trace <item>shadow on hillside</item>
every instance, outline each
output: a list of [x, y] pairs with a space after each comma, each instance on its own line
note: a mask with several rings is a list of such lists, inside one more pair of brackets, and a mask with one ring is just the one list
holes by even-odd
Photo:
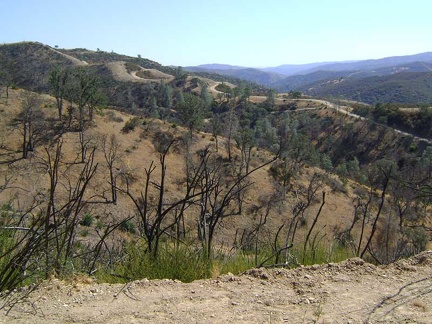
[[0, 147], [0, 151], [2, 151], [0, 154], [0, 165], [11, 164], [12, 164], [15, 162], [22, 160], [22, 153], [16, 151], [5, 146]]

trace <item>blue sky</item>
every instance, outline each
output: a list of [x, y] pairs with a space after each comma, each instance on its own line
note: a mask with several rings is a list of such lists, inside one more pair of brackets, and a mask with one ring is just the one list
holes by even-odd
[[0, 0], [0, 44], [24, 41], [38, 41], [51, 46], [57, 45], [62, 48], [85, 48], [93, 50], [99, 49], [134, 56], [138, 54], [166, 65], [195, 65], [207, 63], [220, 63], [259, 67], [329, 61], [354, 60], [413, 54], [432, 50], [432, 2], [428, 0], [412, 0], [408, 1], [394, 0], [244, 0], [142, 0], [104, 0]]

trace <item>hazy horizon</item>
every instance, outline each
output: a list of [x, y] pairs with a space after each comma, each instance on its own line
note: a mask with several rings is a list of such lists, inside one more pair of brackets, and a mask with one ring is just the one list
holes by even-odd
[[29, 0], [3, 0], [0, 15], [0, 28], [4, 31], [0, 37], [0, 43], [11, 43], [25, 41], [37, 41], [54, 47], [98, 49], [133, 56], [141, 56], [165, 65], [184, 66], [193, 66], [212, 63], [254, 67], [270, 67], [288, 64], [298, 65], [321, 62], [352, 61], [418, 54], [432, 51], [432, 41], [429, 35], [432, 25], [429, 15], [429, 2], [425, 0], [413, 0], [407, 5], [406, 1], [397, 0], [390, 4], [383, 0], [349, 3], [339, 0], [330, 0], [325, 2], [292, 0], [275, 0], [270, 2], [237, 0], [233, 1], [223, 0], [205, 3], [197, 0], [171, 1], [111, 1], [107, 3], [102, 0], [65, 2], [50, 0], [33, 1]]

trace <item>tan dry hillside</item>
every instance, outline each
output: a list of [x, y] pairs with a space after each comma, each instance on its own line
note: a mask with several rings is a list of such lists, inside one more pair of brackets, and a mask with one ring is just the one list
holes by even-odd
[[[119, 81], [128, 82], [161, 82], [159, 81], [170, 82], [175, 78], [173, 76], [162, 72], [155, 69], [145, 69], [137, 65], [137, 70], [128, 72], [125, 65], [127, 63], [123, 61], [118, 61], [114, 62], [106, 63], [110, 69], [112, 73], [114, 78]], [[146, 74], [146, 77], [140, 77], [137, 72], [142, 72]]]
[[[155, 176], [160, 175], [159, 154], [154, 145], [158, 139], [154, 137], [164, 133], [179, 137], [185, 136], [186, 131], [179, 127], [173, 128], [171, 124], [155, 120], [140, 120], [146, 123], [127, 135], [120, 131], [132, 116], [117, 111], [105, 110], [102, 115], [97, 115], [93, 125], [86, 132], [86, 137], [99, 148], [96, 154], [96, 162], [99, 163], [97, 175], [91, 185], [91, 193], [98, 195], [97, 201], [102, 201], [102, 197], [109, 198], [109, 188], [106, 165], [100, 147], [100, 137], [115, 135], [120, 146], [122, 158], [118, 166], [134, 174], [136, 180], [133, 185], [134, 193], [143, 190], [144, 176], [143, 168], [148, 168], [152, 162], [156, 165]], [[46, 158], [45, 145], [41, 142], [28, 160], [20, 160], [21, 131], [17, 128], [9, 126], [11, 119], [20, 107], [21, 98], [25, 92], [21, 90], [12, 90], [8, 105], [2, 105], [2, 123], [0, 158], [0, 171], [2, 176], [13, 175], [10, 185], [12, 189], [3, 191], [0, 198], [4, 201], [10, 201], [14, 204], [30, 203], [31, 198], [47, 188], [48, 178], [46, 170], [40, 168], [40, 162]], [[353, 207], [350, 195], [352, 189], [348, 186], [345, 193], [332, 189], [333, 182], [322, 187], [312, 205], [305, 213], [305, 226], [299, 227], [297, 237], [299, 243], [303, 241], [308, 225], [316, 214], [321, 202], [320, 197], [322, 191], [326, 191], [326, 203], [316, 226], [325, 233], [326, 241], [332, 241], [335, 232], [349, 225], [353, 216]], [[250, 181], [254, 184], [246, 192], [244, 208], [245, 214], [241, 216], [233, 216], [224, 220], [217, 236], [217, 245], [230, 249], [234, 243], [236, 230], [239, 234], [248, 230], [259, 221], [260, 213], [252, 214], [262, 200], [269, 199], [273, 191], [273, 181], [266, 167], [251, 175]], [[167, 156], [167, 195], [169, 200], [178, 197], [184, 188], [185, 167], [184, 162], [184, 147], [180, 146]], [[96, 216], [108, 214], [118, 221], [134, 214], [131, 203], [125, 196], [120, 194], [118, 206], [93, 204], [87, 211]], [[289, 218], [297, 201], [291, 199], [272, 211], [265, 229], [272, 235], [282, 223]], [[63, 135], [63, 160], [67, 165], [79, 157], [79, 133], [70, 132]], [[191, 153], [210, 145], [214, 151], [214, 142], [210, 134], [200, 133], [194, 136]], [[321, 170], [305, 167], [296, 183], [298, 187], [306, 187], [314, 173]], [[55, 117], [54, 99], [48, 96], [42, 96], [42, 109], [47, 116]], [[271, 154], [263, 150], [253, 150], [252, 167], [271, 159]], [[187, 215], [188, 224], [193, 228], [196, 221], [196, 213], [191, 210]], [[224, 148], [224, 138], [219, 143], [220, 148], [219, 153], [223, 156], [227, 154]], [[104, 223], [111, 220], [105, 216], [101, 216]], [[334, 182], [340, 181], [335, 178]]]
[[[7, 314], [7, 308], [1, 310], [0, 323], [44, 323], [67, 322], [116, 323], [166, 322], [187, 323], [203, 320], [210, 323], [230, 322], [237, 323], [261, 322], [266, 323], [309, 323], [403, 322], [430, 323], [432, 304], [432, 267], [431, 252], [425, 252], [406, 260], [402, 260], [387, 266], [375, 266], [358, 259], [351, 259], [344, 262], [289, 269], [252, 269], [238, 276], [230, 274], [220, 275], [215, 268], [213, 279], [197, 281], [187, 284], [172, 280], [141, 280], [122, 285], [112, 285], [93, 282], [93, 278], [77, 276], [69, 281], [50, 280], [44, 282], [22, 300]], [[40, 142], [28, 160], [19, 159], [21, 131], [10, 124], [19, 109], [26, 92], [22, 90], [12, 90], [7, 104], [1, 103], [0, 171], [1, 179], [10, 178], [10, 188], [1, 193], [1, 202], [9, 201], [18, 209], [30, 204], [34, 197], [44, 197], [47, 186], [47, 170], [43, 168], [46, 144]], [[134, 191], [140, 190], [144, 179], [143, 168], [148, 167], [153, 160], [157, 165], [159, 157], [156, 144], [163, 134], [182, 137], [188, 132], [180, 127], [156, 120], [142, 120], [133, 132], [125, 134], [120, 131], [133, 116], [116, 111], [105, 110], [86, 131], [86, 136], [100, 148], [99, 138], [103, 135], [116, 135], [121, 148], [122, 160], [121, 166], [135, 175]], [[252, 185], [245, 195], [244, 214], [225, 219], [216, 236], [215, 247], [227, 254], [235, 253], [234, 244], [235, 233], [249, 230], [256, 225], [261, 214], [255, 212], [263, 198], [271, 199], [273, 185], [267, 166], [251, 176]], [[359, 187], [351, 181], [340, 191], [342, 184], [335, 176], [332, 181], [324, 182], [318, 191], [326, 191], [326, 200], [316, 227], [323, 242], [331, 243], [335, 233], [349, 225], [353, 216], [353, 193]], [[184, 189], [184, 146], [179, 145], [167, 157], [168, 199], [176, 199]], [[123, 195], [119, 195], [118, 205], [96, 204], [86, 209], [103, 223], [121, 220], [133, 214], [133, 206]], [[296, 201], [291, 198], [271, 211], [268, 222], [263, 229], [263, 241], [270, 240], [281, 223], [289, 217]], [[100, 167], [90, 187], [89, 196], [107, 197], [109, 192], [107, 172], [101, 151], [97, 151], [96, 160]], [[78, 133], [68, 132], [63, 135], [63, 162], [65, 166], [75, 161], [78, 155]], [[321, 202], [318, 194], [312, 206], [305, 214], [305, 224], [299, 227], [295, 245], [300, 246]], [[192, 152], [209, 145], [214, 151], [214, 142], [210, 134], [201, 133], [193, 135]], [[77, 234], [79, 242], [90, 243], [96, 239], [95, 226], [85, 228], [79, 225]], [[304, 167], [295, 181], [296, 188], [305, 187], [317, 169]], [[48, 118], [56, 115], [53, 97], [40, 96], [43, 111]], [[252, 166], [270, 159], [270, 153], [263, 150], [253, 150]], [[192, 234], [196, 221], [196, 208], [188, 211], [186, 220]], [[118, 232], [112, 238], [119, 241], [130, 240], [132, 235]], [[10, 297], [20, 297], [30, 291], [30, 287], [16, 290]], [[222, 142], [219, 153], [223, 158], [227, 154]], [[330, 257], [332, 245], [326, 245]], [[79, 163], [71, 167], [79, 168]], [[74, 179], [71, 171], [69, 179]]]

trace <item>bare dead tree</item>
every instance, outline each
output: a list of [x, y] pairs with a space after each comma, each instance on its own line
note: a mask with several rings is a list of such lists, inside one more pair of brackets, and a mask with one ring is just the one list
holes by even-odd
[[[359, 193], [353, 200], [354, 209], [353, 212], [353, 218], [350, 226], [338, 233], [336, 238], [339, 243], [343, 246], [352, 248], [353, 254], [358, 255], [360, 254], [361, 244], [364, 234], [367, 222], [370, 217], [370, 206], [372, 201], [373, 195], [373, 189], [368, 193]], [[352, 233], [354, 228], [361, 219], [360, 233], [359, 236], [359, 242], [356, 241]]]
[[65, 95], [67, 91], [68, 83], [70, 80], [70, 71], [66, 69], [64, 70], [57, 66], [51, 72], [49, 78], [49, 83], [51, 90], [51, 92], [54, 96], [56, 100], [59, 121], [63, 120], [62, 119], [63, 113], [63, 103]]
[[366, 199], [359, 197], [358, 198], [358, 203], [355, 208], [355, 210], [354, 219], [350, 228], [349, 233], [351, 233], [356, 221], [357, 215], [360, 214], [362, 222], [361, 225], [360, 234], [357, 246], [357, 251], [356, 255], [360, 257], [360, 252], [366, 227], [368, 221], [371, 216], [371, 210], [370, 212], [372, 200], [374, 195], [374, 191], [372, 187], [371, 187], [369, 191], [369, 193]]
[[239, 124], [238, 118], [235, 111], [236, 101], [234, 97], [231, 101], [230, 108], [227, 115], [226, 126], [227, 127], [226, 131], [227, 139], [226, 144], [228, 155], [228, 160], [231, 161], [232, 159], [232, 140], [237, 131]]
[[218, 135], [219, 137], [222, 131], [222, 122], [220, 116], [217, 114], [213, 114], [211, 120], [212, 132], [213, 138], [214, 136], [215, 142], [216, 152], [218, 152], [219, 148], [219, 146]]
[[88, 149], [92, 147], [94, 148], [96, 144], [94, 143], [94, 139], [87, 131], [83, 130], [79, 132], [79, 141], [80, 153], [80, 157], [81, 163], [86, 163], [87, 153]]
[[368, 250], [377, 229], [378, 220], [379, 220], [383, 206], [384, 206], [385, 200], [386, 191], [393, 171], [393, 165], [384, 165], [379, 167], [380, 171], [382, 174], [382, 178], [381, 193], [379, 205], [374, 219], [369, 237], [361, 253], [359, 254], [362, 259], [364, 255]]
[[238, 132], [237, 136], [235, 136], [235, 139], [237, 147], [240, 151], [241, 160], [240, 169], [243, 170], [243, 168], [247, 174], [249, 171], [251, 159], [251, 153], [254, 146], [256, 146], [256, 140], [255, 142], [253, 131], [249, 128], [241, 128]]
[[[76, 104], [78, 110], [78, 114], [79, 130], [82, 131], [84, 130], [85, 113], [85, 108], [96, 96], [98, 92], [99, 82], [98, 78], [95, 76], [90, 74], [88, 70], [82, 67], [78, 67], [80, 68], [75, 69], [73, 74], [72, 79], [68, 93], [68, 99]], [[90, 104], [91, 108], [95, 105]]]
[[[172, 145], [174, 144], [176, 140], [172, 140], [163, 153], [161, 153], [159, 161], [160, 165], [160, 172], [159, 181], [153, 180], [153, 172], [157, 169], [153, 161], [148, 168], [145, 168], [145, 181], [143, 190], [137, 196], [133, 193], [130, 187], [130, 183], [126, 177], [126, 188], [122, 188], [116, 187], [119, 191], [125, 194], [133, 203], [135, 207], [135, 211], [138, 216], [142, 235], [146, 238], [147, 248], [152, 257], [156, 258], [158, 254], [159, 242], [162, 235], [175, 227], [179, 219], [183, 214], [186, 209], [197, 202], [199, 196], [204, 192], [196, 190], [199, 180], [202, 176], [203, 171], [202, 167], [197, 170], [188, 181], [186, 189], [181, 198], [168, 202], [166, 198], [166, 185], [167, 165], [166, 158]], [[152, 201], [151, 189], [156, 191], [154, 204]]]
[[309, 242], [310, 237], [312, 233], [320, 215], [325, 203], [325, 196], [326, 194], [323, 190], [322, 197], [322, 202], [316, 215], [311, 226], [308, 231], [304, 242], [303, 249], [303, 264], [305, 261], [306, 254], [307, 248], [307, 246]]
[[[95, 156], [96, 148], [93, 148], [88, 154], [85, 162], [80, 169], [76, 170], [75, 164], [68, 164], [65, 169], [61, 169], [62, 143], [58, 142], [55, 147], [54, 154], [48, 149], [46, 149], [46, 158], [38, 162], [46, 168], [50, 181], [48, 190], [49, 194], [48, 203], [44, 219], [44, 231], [43, 229], [45, 252], [45, 273], [47, 278], [52, 270], [60, 274], [63, 269], [71, 258], [72, 254], [72, 250], [75, 240], [76, 230], [79, 220], [80, 215], [89, 202], [92, 197], [85, 197], [88, 187], [96, 172], [98, 164], [95, 161]], [[64, 199], [57, 199], [60, 188], [62, 191], [62, 195], [67, 197]]]
[[[131, 216], [119, 222], [112, 224], [111, 223], [107, 225], [102, 233], [97, 229], [96, 231], [99, 238], [98, 242], [93, 249], [89, 252], [91, 255], [91, 262], [88, 268], [87, 273], [90, 275], [92, 275], [97, 271], [96, 266], [100, 256], [102, 252], [103, 247], [105, 247], [107, 251], [111, 251], [106, 242], [111, 233], [112, 233], [124, 223], [130, 221], [134, 216]], [[112, 266], [112, 260], [110, 260], [109, 265]]]
[[[246, 250], [254, 250], [255, 264], [258, 267], [260, 263], [259, 263], [258, 259], [260, 247], [263, 243], [263, 241], [261, 237], [270, 216], [271, 211], [275, 209], [279, 206], [282, 201], [281, 197], [278, 192], [275, 192], [270, 195], [263, 197], [258, 197], [258, 204], [253, 206], [250, 211], [254, 215], [258, 216], [259, 218], [258, 222], [250, 229], [244, 229], [241, 237], [239, 247], [243, 249], [246, 247]], [[263, 236], [269, 239], [270, 232]], [[235, 241], [234, 247], [237, 248], [238, 246], [237, 242]], [[237, 237], [237, 230], [236, 235]]]
[[321, 178], [318, 174], [314, 174], [310, 180], [307, 188], [302, 188], [301, 186], [295, 190], [292, 190], [292, 196], [293, 202], [291, 205], [291, 218], [287, 220], [288, 224], [288, 229], [286, 234], [285, 243], [285, 247], [295, 243], [294, 242], [296, 233], [300, 221], [304, 220], [306, 211], [311, 207], [316, 197], [317, 192], [322, 186]]
[[117, 170], [121, 161], [122, 155], [120, 149], [120, 144], [114, 134], [108, 138], [106, 135], [101, 138], [101, 147], [104, 155], [105, 161], [108, 167], [109, 175], [109, 182], [111, 189], [111, 201], [115, 206], [117, 203], [117, 188], [116, 190], [117, 184]]
[[7, 290], [12, 290], [24, 281], [34, 275], [34, 271], [38, 267], [33, 265], [38, 261], [35, 257], [38, 253], [44, 244], [41, 232], [43, 228], [42, 216], [37, 213], [40, 202], [34, 199], [28, 207], [22, 210], [14, 210], [8, 225], [0, 228], [2, 240], [0, 250], [0, 260], [2, 264], [0, 271], [0, 292]]
[[245, 173], [237, 177], [229, 177], [226, 168], [214, 159], [210, 160], [211, 153], [209, 150], [199, 151], [199, 159], [204, 171], [203, 176], [199, 183], [201, 194], [200, 203], [202, 207], [200, 215], [200, 223], [205, 225], [206, 229], [205, 246], [205, 252], [207, 257], [211, 256], [213, 240], [217, 229], [220, 224], [225, 218], [240, 214], [237, 205], [239, 194], [254, 184], [248, 180], [251, 174], [274, 162], [278, 155]]
[[36, 137], [41, 129], [41, 124], [43, 120], [43, 114], [40, 108], [40, 101], [38, 95], [30, 92], [25, 94], [22, 102], [21, 109], [17, 116], [13, 122], [16, 125], [20, 126], [22, 135], [22, 158], [26, 159], [28, 156], [28, 152], [34, 151]]

